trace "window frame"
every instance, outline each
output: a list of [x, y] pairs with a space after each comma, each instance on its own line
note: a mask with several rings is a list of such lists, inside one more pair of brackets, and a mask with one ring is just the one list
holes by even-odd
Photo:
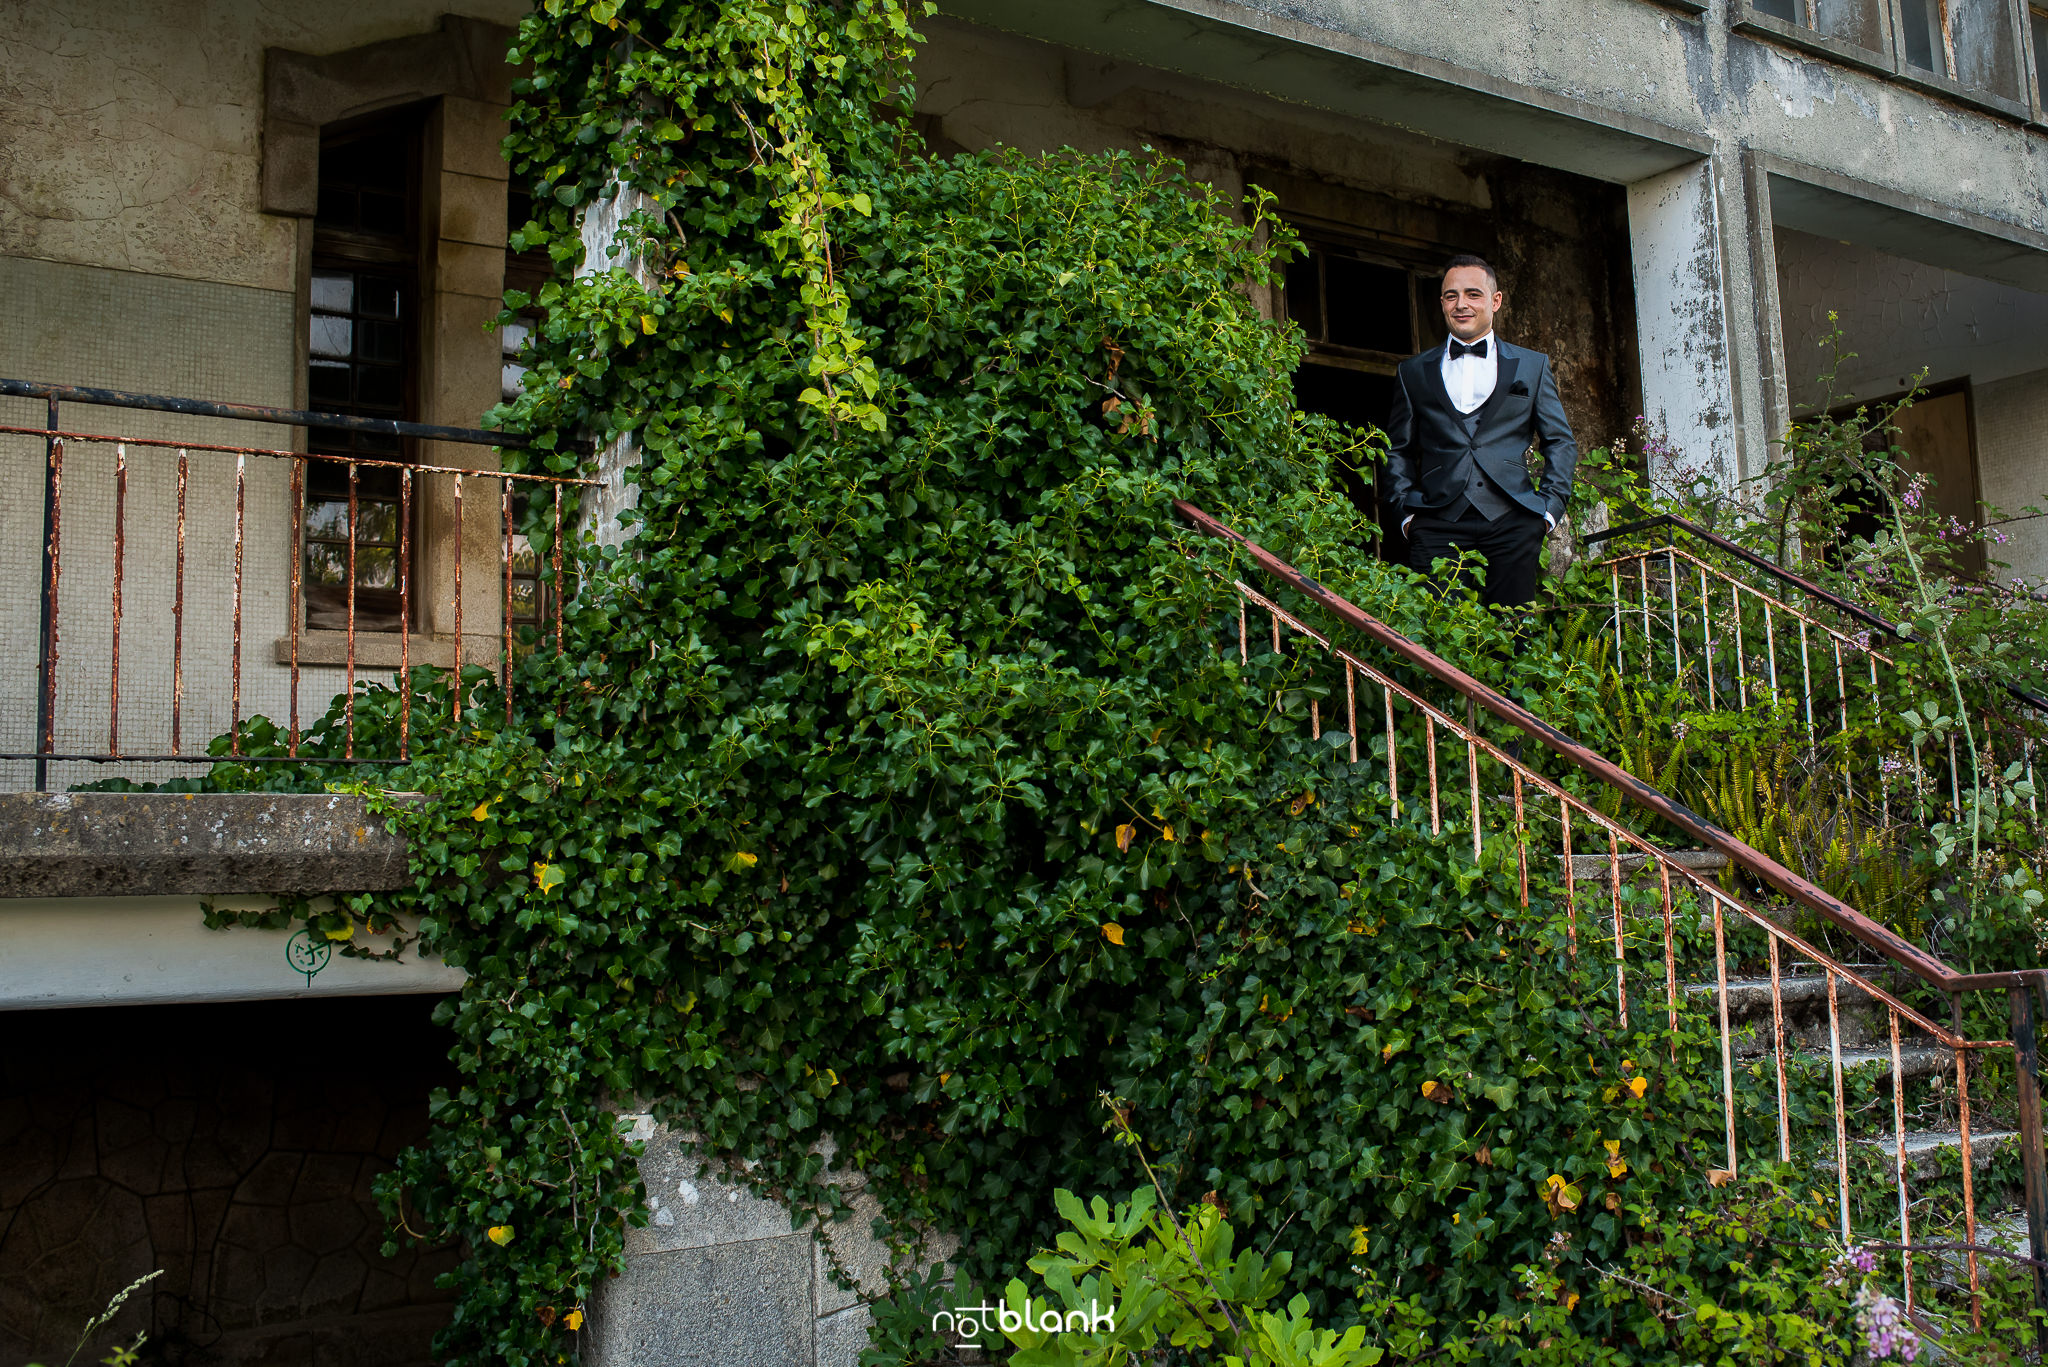
[[1760, 10], [1749, 0], [1731, 0], [1732, 27], [1734, 31], [1755, 34], [1832, 58], [1846, 65], [1886, 77], [1897, 75], [1897, 25], [1896, 0], [1879, 0], [1878, 10], [1881, 28], [1882, 50], [1867, 49], [1843, 39], [1835, 38]]
[[[324, 271], [385, 273], [399, 285], [398, 325], [405, 334], [398, 412], [393, 417], [416, 421], [430, 335], [422, 300], [428, 292], [424, 177], [425, 145], [432, 102], [417, 101], [330, 124], [319, 131], [319, 146], [382, 135], [402, 145], [405, 157], [406, 213], [402, 237], [367, 234], [322, 225], [317, 214], [308, 221], [307, 272], [302, 289], [302, 331], [308, 335], [320, 310], [312, 299], [312, 280]], [[394, 581], [390, 589], [356, 583], [354, 595], [360, 617], [366, 593], [374, 604], [391, 598], [392, 613], [398, 614], [398, 582], [406, 577], [418, 582], [422, 550], [422, 503], [416, 483], [408, 526], [404, 499], [375, 496], [368, 502], [392, 504], [395, 543], [364, 540], [358, 518], [356, 546], [392, 550]], [[313, 467], [326, 462], [310, 461], [296, 519], [298, 543], [293, 550], [302, 578], [296, 630], [304, 635], [338, 629], [315, 623], [313, 545], [348, 545], [346, 536], [339, 540], [314, 535], [314, 502], [333, 498], [314, 494]], [[391, 626], [354, 625], [359, 633], [393, 636], [416, 633], [424, 606], [415, 594], [409, 617]], [[418, 440], [400, 437], [395, 454], [377, 457], [410, 466], [420, 463]], [[315, 408], [310, 383], [314, 354], [308, 343], [304, 368], [309, 407]], [[304, 434], [308, 452], [319, 449], [318, 428]], [[352, 315], [362, 307], [358, 296], [351, 302]]]
[[[2025, 121], [2035, 117], [2024, 94], [2031, 84], [2031, 73], [2026, 69], [2028, 28], [2025, 11], [2027, 0], [2001, 0], [2004, 22], [2013, 41], [2015, 60], [2020, 68], [2021, 96], [2017, 99], [1952, 80], [1945, 73], [1924, 71], [1907, 63], [1896, 37], [1904, 25], [1902, 0], [1888, 0], [1896, 55], [1895, 79], [1903, 84]], [[1927, 0], [1931, 4], [1939, 4], [1941, 0]]]
[[2021, 7], [2021, 36], [2023, 48], [2024, 76], [2033, 92], [2031, 122], [2034, 127], [2048, 129], [2048, 73], [2043, 73], [2042, 64], [2048, 57], [2036, 43], [2034, 19], [2037, 15], [2048, 25], [2048, 3], [2043, 0], [2023, 0]]
[[[1410, 341], [1423, 343], [1406, 352], [1396, 353], [1309, 339], [1302, 363], [1390, 376], [1401, 361], [1428, 347], [1429, 319], [1423, 315], [1415, 285], [1421, 275], [1437, 276], [1447, 249], [1434, 249], [1379, 238], [1369, 233], [1305, 216], [1283, 215], [1309, 254], [1338, 252], [1380, 267], [1400, 270], [1409, 277]], [[1292, 320], [1284, 279], [1274, 302], [1280, 318]], [[1317, 301], [1327, 334], [1327, 298]], [[1319, 282], [1328, 290], [1319, 272]]]
[[1731, 29], [1835, 60], [1841, 64], [1916, 89], [2014, 119], [2039, 125], [2048, 122], [2048, 92], [2040, 92], [2032, 102], [2024, 96], [2035, 84], [2031, 55], [2030, 0], [1999, 0], [2021, 69], [2022, 98], [2016, 99], [1949, 79], [1945, 73], [1923, 71], [1907, 63], [1899, 37], [1904, 24], [1901, 0], [1880, 0], [1879, 15], [1883, 31], [1883, 50], [1879, 52], [1816, 31], [1759, 10], [1752, 0], [1730, 0]]

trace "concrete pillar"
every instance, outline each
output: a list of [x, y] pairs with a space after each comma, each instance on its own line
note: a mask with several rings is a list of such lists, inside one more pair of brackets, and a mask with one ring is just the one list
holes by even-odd
[[1741, 400], [1736, 387], [1736, 338], [1730, 324], [1727, 242], [1722, 220], [1722, 195], [1711, 157], [1629, 185], [1628, 210], [1641, 361], [1644, 415], [1687, 463], [1712, 469], [1725, 487], [1747, 474]]
[[[625, 267], [645, 284], [651, 282], [651, 271], [628, 253], [620, 239], [621, 226], [628, 217], [650, 205], [646, 196], [616, 180], [609, 195], [585, 207], [580, 226], [585, 257], [575, 273], [578, 280], [618, 267]], [[630, 431], [617, 436], [598, 453], [596, 476], [602, 483], [585, 498], [580, 529], [601, 544], [617, 544], [624, 539], [619, 515], [637, 505], [637, 486], [627, 481], [627, 471], [639, 464], [641, 450]]]

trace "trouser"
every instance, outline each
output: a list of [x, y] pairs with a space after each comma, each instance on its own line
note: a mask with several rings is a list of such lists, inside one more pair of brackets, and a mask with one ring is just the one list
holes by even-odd
[[[1517, 505], [1492, 523], [1469, 508], [1459, 520], [1448, 520], [1426, 511], [1417, 513], [1407, 530], [1411, 566], [1429, 575], [1433, 584], [1445, 582], [1433, 569], [1434, 561], [1455, 558], [1460, 550], [1485, 557], [1484, 582], [1478, 585], [1481, 603], [1512, 609], [1525, 607], [1535, 599], [1547, 523], [1542, 516]], [[1462, 583], [1475, 583], [1469, 565], [1456, 576]]]

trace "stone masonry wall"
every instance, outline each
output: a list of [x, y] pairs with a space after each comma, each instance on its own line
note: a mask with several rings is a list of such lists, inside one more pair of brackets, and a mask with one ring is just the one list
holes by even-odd
[[133, 1298], [81, 1357], [96, 1361], [111, 1344], [148, 1332], [144, 1361], [198, 1367], [424, 1367], [449, 1307], [434, 1278], [454, 1264], [453, 1250], [379, 1255], [387, 1228], [369, 1192], [372, 1179], [425, 1130], [428, 1091], [451, 1077], [444, 1038], [428, 1022], [434, 997], [8, 1012], [0, 1061], [0, 1362], [66, 1361], [82, 1327], [121, 1288], [154, 1269], [163, 1274]]
[[[585, 1360], [597, 1367], [851, 1367], [868, 1343], [869, 1301], [887, 1292], [890, 1250], [869, 1232], [881, 1209], [857, 1172], [841, 1177], [854, 1215], [821, 1233], [793, 1230], [787, 1208], [709, 1175], [678, 1133], [640, 1114], [630, 1118], [633, 1136], [646, 1142], [639, 1166], [647, 1191], [648, 1225], [627, 1231], [627, 1268], [621, 1277], [600, 1288], [584, 1345]], [[957, 1239], [935, 1236], [905, 1267], [949, 1260], [957, 1250]], [[840, 1287], [830, 1271], [835, 1257], [858, 1288]]]

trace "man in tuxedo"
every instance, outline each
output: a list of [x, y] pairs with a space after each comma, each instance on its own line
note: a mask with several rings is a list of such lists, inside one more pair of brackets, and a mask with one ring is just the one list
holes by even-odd
[[[1547, 356], [1506, 343], [1494, 335], [1494, 320], [1504, 301], [1495, 271], [1481, 258], [1460, 254], [1446, 266], [1440, 297], [1450, 336], [1444, 344], [1400, 363], [1390, 423], [1387, 498], [1400, 513], [1411, 565], [1428, 573], [1435, 561], [1465, 551], [1483, 556], [1488, 564], [1480, 599], [1490, 605], [1517, 609], [1534, 601], [1544, 536], [1564, 516], [1578, 456]], [[1534, 445], [1542, 452], [1540, 488], [1531, 480], [1524, 454]]]

